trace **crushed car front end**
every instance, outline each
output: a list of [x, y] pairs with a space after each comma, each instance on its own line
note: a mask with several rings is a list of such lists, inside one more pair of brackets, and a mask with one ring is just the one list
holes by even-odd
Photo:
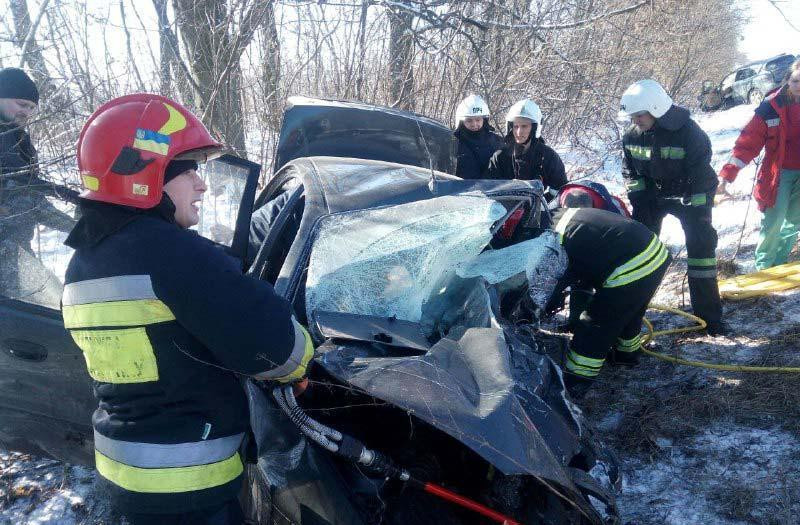
[[[528, 307], [529, 280], [548, 252], [559, 250], [557, 237], [543, 227], [542, 186], [524, 181], [465, 181], [426, 169], [375, 161], [318, 157], [291, 161], [269, 185], [276, 187], [295, 177], [304, 199], [302, 218], [275, 283], [277, 289], [290, 298], [320, 347], [310, 376], [314, 383], [299, 404], [321, 422], [354, 436], [411, 471], [501, 511], [523, 523], [601, 523], [616, 516], [613, 495], [592, 475], [604, 470], [607, 481], [617, 478], [614, 461], [594, 439], [579, 410], [566, 397], [556, 354], [537, 331], [536, 313]], [[330, 523], [482, 523], [476, 516], [379, 477], [307, 443], [264, 390], [252, 383], [249, 388], [259, 451], [259, 471], [272, 488], [276, 507], [298, 524], [309, 511]]]

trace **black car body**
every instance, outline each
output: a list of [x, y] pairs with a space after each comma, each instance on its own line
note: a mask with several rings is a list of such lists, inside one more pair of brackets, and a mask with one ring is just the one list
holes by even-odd
[[[407, 153], [417, 166], [362, 158], [299, 156], [284, 163], [256, 199], [254, 190], [259, 167], [238, 159], [222, 159], [204, 168], [209, 189], [199, 230], [239, 257], [252, 277], [268, 280], [294, 307], [297, 318], [308, 326], [320, 350], [309, 369], [313, 385], [299, 400], [303, 408], [327, 424], [355, 436], [421, 475], [512, 515], [524, 523], [600, 523], [617, 517], [613, 498], [593, 476], [598, 469], [614, 480], [615, 463], [594, 438], [586, 421], [566, 397], [560, 372], [552, 358], [561, 347], [539, 339], [524, 312], [525, 264], [531, 264], [542, 212], [541, 186], [524, 181], [465, 181], [432, 168], [431, 151], [448, 152], [452, 136], [425, 134], [441, 125], [410, 115], [372, 107], [392, 130], [412, 122], [422, 138]], [[278, 408], [263, 384], [246, 381], [257, 455], [251, 455], [244, 501], [247, 513], [258, 523], [339, 524], [398, 523], [485, 523], [473, 515], [375, 478], [308, 442]], [[92, 464], [90, 416], [95, 406], [82, 354], [63, 329], [54, 290], [41, 300], [42, 285], [53, 283], [53, 269], [43, 267], [16, 297], [0, 296], [0, 434], [5, 447], [42, 453], [67, 461]], [[247, 242], [252, 216], [278, 202], [258, 243]], [[384, 142], [370, 141], [360, 145], [365, 157], [380, 157]], [[298, 129], [313, 127], [313, 111], [327, 112], [327, 104], [313, 104]], [[323, 136], [325, 149], [353, 139], [350, 133]], [[305, 133], [304, 151], [315, 152], [318, 144]], [[296, 155], [282, 142], [281, 155]], [[514, 215], [516, 228], [501, 228]], [[62, 262], [70, 255], [54, 250]]]
[[786, 73], [797, 56], [790, 54], [781, 54], [768, 59], [752, 62], [738, 68], [727, 75], [717, 86], [710, 81], [704, 81], [702, 93], [699, 98], [701, 109], [708, 111], [721, 108], [726, 108], [745, 103], [757, 104], [770, 92], [780, 86]]
[[288, 98], [279, 140], [275, 156], [274, 172], [293, 159], [314, 156], [334, 156], [378, 160], [428, 168], [449, 173], [454, 173], [454, 143], [451, 130], [441, 123], [423, 116], [403, 111], [353, 102], [346, 102], [293, 96]]

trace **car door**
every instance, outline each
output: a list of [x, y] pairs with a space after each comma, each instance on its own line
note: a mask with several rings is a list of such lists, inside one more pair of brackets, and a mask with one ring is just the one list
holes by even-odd
[[[93, 458], [91, 427], [91, 414], [96, 406], [82, 353], [65, 330], [60, 312], [60, 299], [66, 267], [72, 254], [71, 249], [63, 245], [66, 234], [37, 225], [30, 245], [21, 245], [4, 238], [0, 243], [0, 447], [37, 453], [76, 463], [92, 464]], [[198, 233], [218, 243], [234, 256], [244, 260], [247, 254], [247, 236], [238, 225], [249, 224], [260, 168], [258, 164], [231, 156], [224, 156], [203, 166], [199, 171], [209, 188], [204, 197]], [[71, 207], [55, 203], [69, 214], [75, 213]]]
[[735, 97], [738, 102], [746, 102], [752, 83], [752, 79], [755, 75], [753, 68], [747, 67], [737, 71], [736, 81], [734, 82], [733, 87]]
[[[27, 230], [19, 235], [5, 235], [0, 242], [0, 447], [48, 455], [73, 462], [90, 463], [92, 459], [90, 416], [94, 404], [89, 376], [86, 371], [82, 355], [64, 330], [59, 308], [64, 272], [72, 251], [62, 244], [67, 233], [48, 229], [38, 223], [32, 228], [30, 223], [8, 221], [4, 226]], [[50, 202], [68, 216], [74, 213], [74, 208], [59, 201]]]
[[784, 76], [795, 59], [795, 55], [788, 54], [786, 55], [782, 55], [766, 63], [764, 68], [765, 76], [765, 87], [769, 90], [773, 89], [779, 85], [783, 81]]

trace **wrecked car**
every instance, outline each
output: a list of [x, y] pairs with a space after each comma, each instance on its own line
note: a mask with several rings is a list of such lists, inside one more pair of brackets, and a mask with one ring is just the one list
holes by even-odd
[[752, 62], [738, 68], [724, 77], [718, 85], [709, 80], [704, 80], [699, 100], [701, 109], [705, 111], [712, 111], [718, 109], [726, 109], [743, 103], [757, 104], [774, 89], [780, 86], [787, 71], [797, 56], [791, 54], [781, 54], [768, 59]]
[[[268, 281], [293, 305], [296, 317], [307, 326], [319, 350], [309, 369], [310, 388], [298, 398], [267, 383], [244, 381], [251, 407], [252, 440], [244, 453], [249, 459], [242, 502], [248, 517], [256, 523], [336, 524], [481, 523], [610, 523], [618, 518], [610, 489], [618, 479], [614, 458], [598, 443], [580, 412], [567, 398], [551, 342], [537, 331], [535, 315], [526, 306], [526, 292], [546, 251], [558, 248], [557, 237], [547, 230], [541, 185], [525, 181], [461, 180], [434, 167], [447, 166], [451, 136], [439, 133], [441, 125], [408, 113], [316, 101], [291, 106], [286, 117], [296, 130], [314, 129], [315, 121], [332, 110], [371, 111], [382, 117], [417, 165], [384, 161], [368, 141], [359, 143], [364, 158], [319, 156], [318, 146], [328, 149], [363, 135], [363, 121], [355, 117], [332, 133], [282, 133], [302, 140], [303, 156], [281, 157], [267, 186], [255, 197], [259, 166], [226, 156], [202, 168], [208, 187], [199, 231], [238, 257], [249, 276]], [[45, 453], [70, 462], [92, 464], [90, 415], [95, 405], [82, 355], [63, 329], [56, 302], [61, 290], [50, 290], [65, 248], [53, 248], [52, 253], [17, 250], [33, 272], [0, 300], [0, 440], [9, 448]], [[344, 443], [362, 443], [361, 456], [343, 451]], [[303, 108], [302, 118], [291, 120], [295, 108]], [[437, 165], [428, 152], [442, 152]], [[495, 514], [475, 512], [476, 505]], [[278, 151], [291, 149], [281, 141]]]

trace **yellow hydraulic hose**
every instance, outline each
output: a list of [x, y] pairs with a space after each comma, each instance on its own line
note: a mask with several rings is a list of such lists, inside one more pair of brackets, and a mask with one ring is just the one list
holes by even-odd
[[675, 334], [701, 330], [706, 327], [705, 320], [674, 307], [655, 304], [650, 304], [648, 308], [676, 314], [695, 322], [697, 324], [686, 327], [655, 331], [651, 322], [645, 317], [643, 321], [648, 331], [642, 343], [641, 349], [644, 353], [662, 360], [679, 364], [710, 369], [737, 372], [766, 372], [789, 373], [800, 373], [800, 367], [777, 367], [755, 366], [709, 363], [683, 359], [646, 349], [644, 345], [658, 336]]

